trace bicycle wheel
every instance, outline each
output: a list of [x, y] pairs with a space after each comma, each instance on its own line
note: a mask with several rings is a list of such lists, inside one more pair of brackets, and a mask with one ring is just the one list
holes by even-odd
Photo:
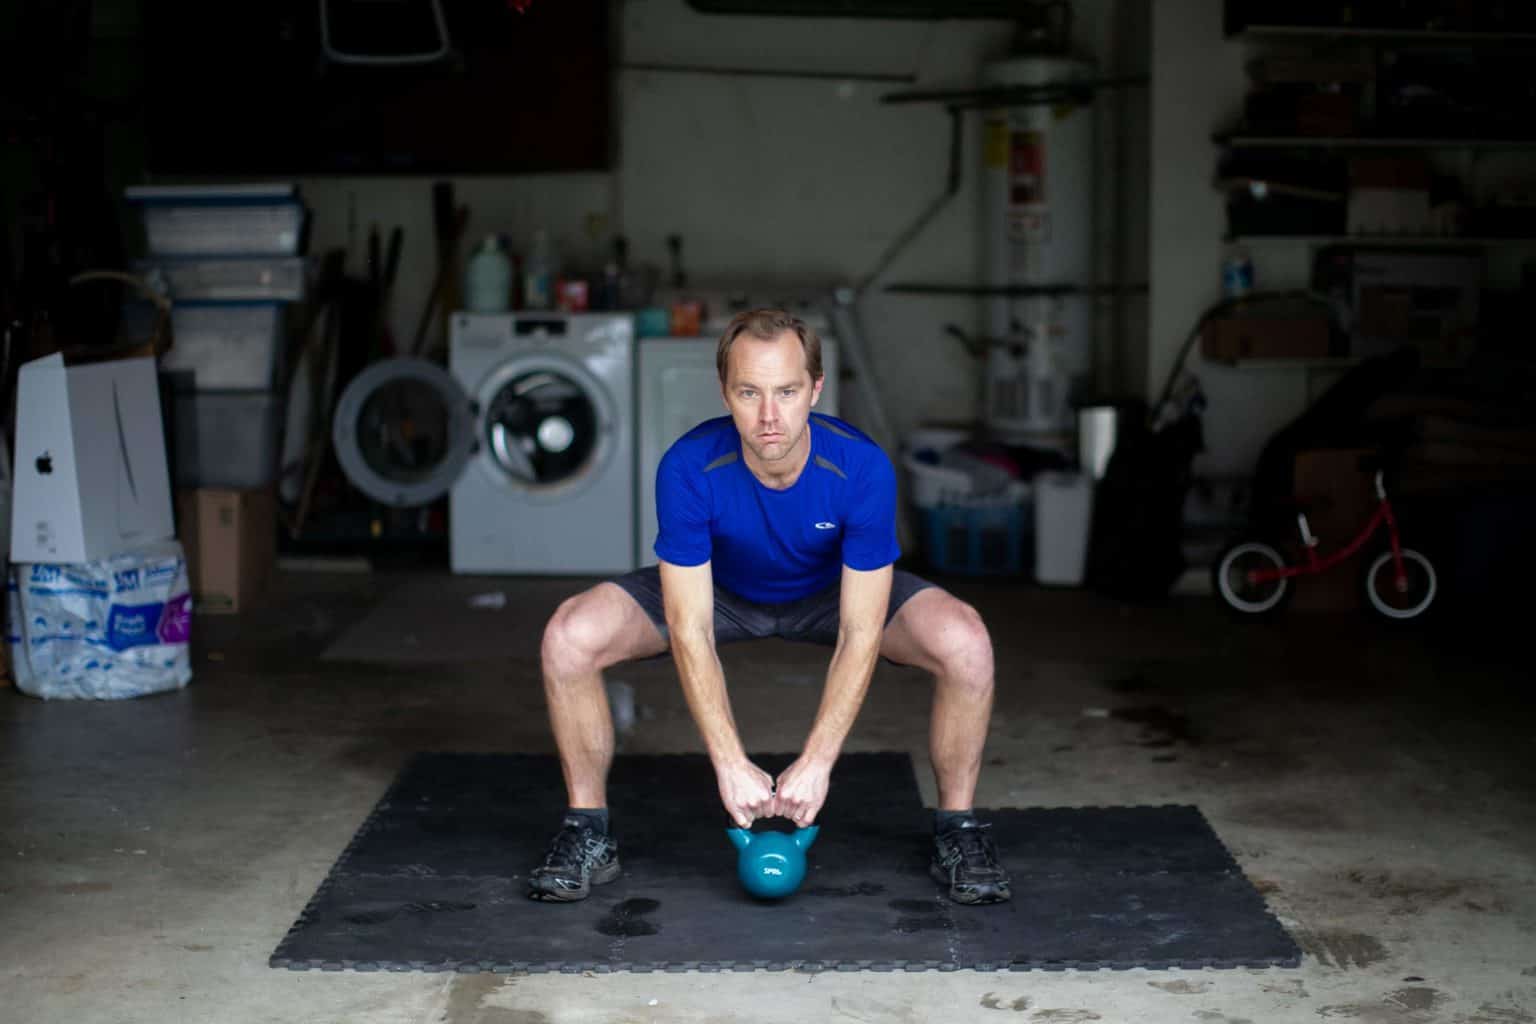
[[1254, 572], [1280, 569], [1285, 566], [1284, 558], [1273, 546], [1257, 541], [1243, 541], [1231, 546], [1224, 551], [1213, 568], [1214, 590], [1229, 608], [1246, 616], [1260, 617], [1278, 611], [1288, 599], [1292, 589], [1288, 577], [1257, 582], [1250, 577]]
[[1401, 550], [1404, 577], [1398, 581], [1391, 551], [1382, 552], [1366, 568], [1363, 579], [1363, 586], [1369, 607], [1378, 615], [1392, 621], [1402, 621], [1416, 618], [1426, 612], [1434, 601], [1438, 589], [1437, 576], [1432, 564], [1426, 556], [1414, 550], [1405, 548]]

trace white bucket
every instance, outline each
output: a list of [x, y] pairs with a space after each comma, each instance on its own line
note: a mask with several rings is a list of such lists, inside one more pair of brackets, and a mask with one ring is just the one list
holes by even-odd
[[1092, 515], [1093, 483], [1086, 474], [1048, 472], [1035, 476], [1035, 540], [1036, 544], [1035, 575], [1038, 582], [1051, 585], [1080, 586], [1084, 579]]

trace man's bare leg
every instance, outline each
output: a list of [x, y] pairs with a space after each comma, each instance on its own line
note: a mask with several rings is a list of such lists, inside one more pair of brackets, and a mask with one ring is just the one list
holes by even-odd
[[544, 687], [553, 731], [558, 745], [570, 810], [551, 840], [542, 863], [529, 872], [527, 895], [534, 900], [565, 903], [586, 899], [592, 887], [614, 881], [621, 873], [617, 842], [607, 833], [606, 782], [615, 747], [611, 714], [601, 674], [605, 668], [626, 660], [663, 652], [667, 647], [659, 631], [637, 603], [616, 584], [602, 583], [562, 603], [546, 626], [541, 651]]
[[621, 662], [663, 653], [668, 649], [659, 631], [635, 600], [613, 583], [602, 583], [563, 602], [545, 627], [541, 651], [544, 690], [571, 808], [606, 808], [606, 781], [614, 751], [614, 730], [601, 671]]
[[880, 653], [890, 660], [923, 668], [936, 677], [930, 725], [930, 753], [936, 780], [940, 810], [971, 810], [993, 703], [994, 680], [992, 648], [987, 628], [974, 608], [936, 587], [922, 590], [907, 600], [886, 629]]
[[949, 899], [960, 904], [989, 904], [1011, 899], [1011, 882], [987, 827], [971, 813], [993, 702], [993, 661], [990, 637], [976, 610], [938, 588], [926, 588], [911, 597], [887, 626], [881, 653], [895, 661], [924, 667], [936, 677], [930, 729], [930, 752], [937, 782], [939, 806], [935, 818], [934, 851], [929, 870], [934, 880], [943, 886]]

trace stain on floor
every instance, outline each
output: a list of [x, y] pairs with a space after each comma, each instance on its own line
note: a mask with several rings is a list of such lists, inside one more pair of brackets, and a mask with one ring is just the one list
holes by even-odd
[[1165, 982], [1159, 981], [1148, 982], [1149, 986], [1171, 994], [1182, 995], [1202, 994], [1209, 991], [1212, 986], [1212, 982], [1203, 980], [1195, 981], [1183, 979]]
[[1203, 738], [1193, 725], [1187, 715], [1154, 705], [1133, 707], [1112, 709], [1109, 716], [1115, 719], [1133, 723], [1143, 727], [1138, 745], [1152, 748], [1165, 747], [1181, 744], [1193, 747], [1203, 744]]
[[1326, 930], [1313, 932], [1301, 931], [1292, 934], [1304, 952], [1326, 966], [1345, 968], [1363, 968], [1385, 960], [1388, 955], [1381, 942], [1373, 936], [1361, 933], [1342, 930]]
[[447, 1003], [441, 1018], [442, 1024], [549, 1024], [550, 1018], [542, 1011], [489, 1006], [484, 1004], [496, 992], [515, 983], [512, 979], [488, 974], [456, 976], [450, 984]]
[[1020, 1012], [1027, 1010], [1031, 1004], [1028, 997], [1018, 997], [1008, 1001], [1005, 997], [999, 997], [996, 993], [988, 992], [981, 999], [979, 1005], [986, 1009]]

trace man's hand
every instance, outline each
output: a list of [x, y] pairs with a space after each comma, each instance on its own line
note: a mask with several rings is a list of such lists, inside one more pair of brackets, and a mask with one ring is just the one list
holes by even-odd
[[772, 777], [749, 760], [741, 760], [717, 769], [717, 778], [722, 802], [731, 820], [741, 828], [749, 828], [757, 818], [774, 816], [775, 810], [774, 786]]
[[831, 765], [801, 756], [777, 778], [776, 813], [792, 820], [797, 827], [805, 827], [813, 823], [825, 801], [829, 787]]

